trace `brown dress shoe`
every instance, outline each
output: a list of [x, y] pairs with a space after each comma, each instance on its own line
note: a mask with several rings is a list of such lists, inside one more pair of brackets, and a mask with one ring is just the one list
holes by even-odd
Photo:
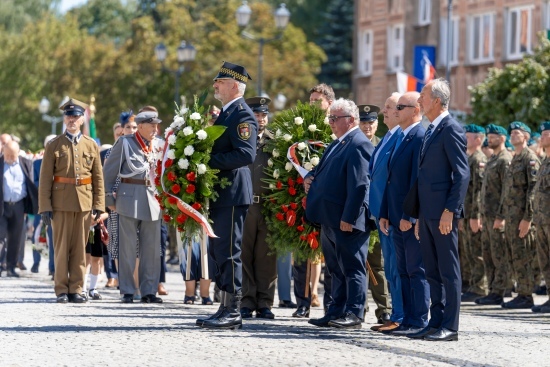
[[163, 284], [161, 283], [159, 283], [158, 288], [158, 294], [161, 295], [168, 295], [168, 291], [165, 289]]
[[[382, 325], [378, 325], [371, 327], [371, 330], [382, 332], [383, 331], [390, 331], [395, 329], [401, 324], [394, 322], [390, 321]], [[376, 330], [372, 328], [377, 327], [378, 327]]]

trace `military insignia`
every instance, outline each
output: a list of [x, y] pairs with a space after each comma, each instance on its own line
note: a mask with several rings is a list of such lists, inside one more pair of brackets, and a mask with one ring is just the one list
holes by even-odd
[[251, 135], [250, 124], [248, 123], [240, 123], [237, 128], [239, 136], [242, 140], [247, 140], [249, 139]]
[[365, 106], [364, 108], [364, 112], [368, 112], [367, 113], [370, 111], [370, 107], [369, 106]]
[[266, 101], [265, 98], [261, 98], [260, 100], [260, 104], [263, 104], [261, 105], [265, 104]]

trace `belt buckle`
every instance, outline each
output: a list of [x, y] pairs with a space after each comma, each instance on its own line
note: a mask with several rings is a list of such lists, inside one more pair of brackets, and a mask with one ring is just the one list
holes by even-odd
[[151, 182], [149, 178], [145, 178], [145, 185], [147, 186], [151, 186]]
[[80, 177], [76, 177], [75, 180], [75, 184], [76, 186], [80, 186], [80, 181], [81, 181]]
[[253, 203], [259, 203], [260, 201], [260, 197], [256, 195], [253, 195]]

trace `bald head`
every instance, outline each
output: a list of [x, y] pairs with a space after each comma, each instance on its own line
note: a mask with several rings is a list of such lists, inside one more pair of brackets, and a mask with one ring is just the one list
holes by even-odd
[[13, 164], [18, 158], [20, 149], [18, 143], [14, 141], [10, 141], [4, 145], [3, 150], [4, 155], [4, 159], [7, 164]]
[[384, 117], [384, 122], [390, 130], [394, 128], [398, 123], [394, 114], [396, 110], [395, 108], [398, 101], [402, 94], [397, 93], [393, 93], [385, 102], [383, 110], [382, 108], [382, 113]]
[[422, 115], [420, 111], [420, 106], [418, 102], [418, 99], [420, 95], [418, 92], [407, 92], [400, 97], [396, 107], [400, 107], [402, 109], [400, 110], [396, 108], [395, 116], [397, 120], [400, 127], [404, 130], [411, 125], [416, 122], [418, 122], [422, 119]]

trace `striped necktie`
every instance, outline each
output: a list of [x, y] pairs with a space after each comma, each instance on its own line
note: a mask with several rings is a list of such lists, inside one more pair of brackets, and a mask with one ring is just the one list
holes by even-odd
[[432, 134], [434, 125], [432, 124], [430, 124], [427, 131], [426, 131], [422, 145], [421, 154], [422, 157], [424, 155], [426, 146], [428, 141]]

